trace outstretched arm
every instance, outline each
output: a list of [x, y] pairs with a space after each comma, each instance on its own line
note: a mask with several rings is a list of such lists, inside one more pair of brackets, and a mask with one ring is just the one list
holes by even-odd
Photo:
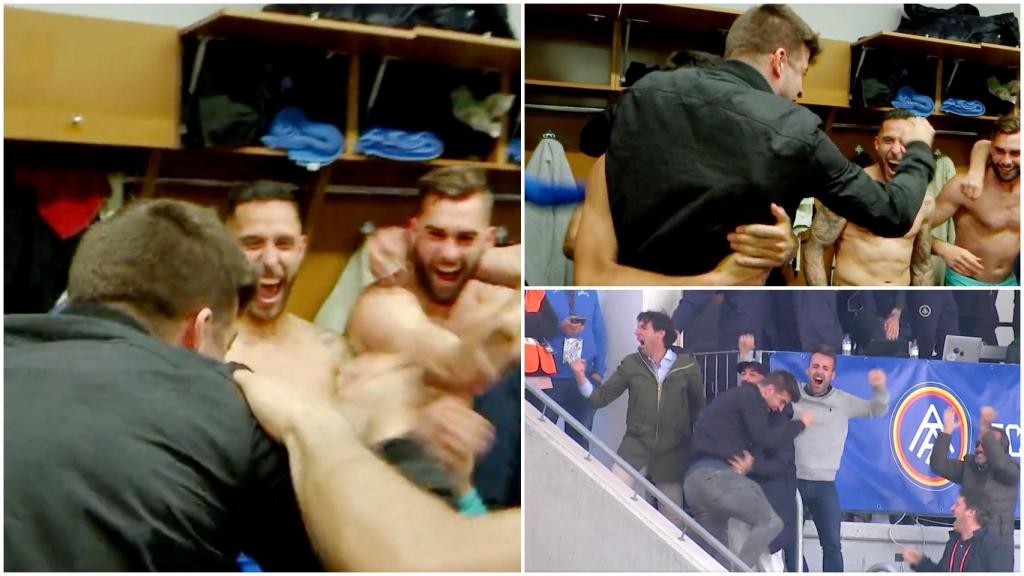
[[412, 484], [362, 445], [346, 420], [323, 399], [295, 393], [292, 389], [240, 370], [235, 376], [255, 416], [271, 437], [281, 440], [288, 450], [293, 484], [308, 534], [325, 569], [332, 571], [519, 571], [521, 515], [518, 510], [498, 512], [472, 518], [461, 516], [442, 501]]

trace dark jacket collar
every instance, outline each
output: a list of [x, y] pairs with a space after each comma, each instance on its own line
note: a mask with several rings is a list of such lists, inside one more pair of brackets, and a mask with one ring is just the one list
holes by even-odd
[[79, 303], [71, 302], [56, 312], [61, 315], [70, 315], [101, 319], [117, 323], [146, 334], [152, 333], [137, 320], [126, 313], [106, 305], [91, 303]]
[[766, 92], [773, 93], [771, 86], [763, 75], [758, 70], [748, 63], [739, 60], [729, 59], [716, 67], [715, 70], [720, 70], [734, 76], [752, 88]]

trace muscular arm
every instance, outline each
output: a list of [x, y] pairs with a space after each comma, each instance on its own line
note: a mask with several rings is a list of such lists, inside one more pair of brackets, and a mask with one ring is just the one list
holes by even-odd
[[932, 229], [930, 220], [935, 208], [935, 201], [930, 197], [926, 195], [922, 209], [924, 211], [920, 228], [914, 239], [911, 260], [911, 286], [928, 286], [934, 283], [932, 262], [931, 257]]
[[367, 289], [357, 301], [348, 322], [347, 333], [349, 342], [354, 352], [384, 352], [404, 354], [426, 369], [428, 379], [433, 385], [456, 392], [479, 392], [498, 377], [504, 361], [500, 357], [488, 358], [482, 356], [484, 340], [498, 335], [503, 330], [501, 321], [485, 323], [496, 330], [491, 333], [481, 332], [481, 338], [456, 334], [430, 320], [413, 294], [403, 288], [374, 286]]
[[332, 571], [514, 571], [520, 568], [520, 511], [497, 512], [474, 518], [462, 517], [441, 500], [416, 487], [364, 447], [353, 437], [344, 422], [330, 416], [300, 418], [293, 432], [284, 437], [291, 465], [293, 482], [309, 535], [325, 568]]
[[520, 289], [522, 268], [521, 255], [521, 246], [517, 244], [508, 246], [490, 248], [485, 251], [480, 261], [476, 274], [476, 278], [483, 282], [516, 289]]
[[810, 228], [810, 237], [804, 252], [804, 272], [807, 285], [820, 286], [830, 285], [825, 269], [824, 256], [825, 248], [834, 244], [839, 237], [846, 224], [846, 220], [833, 212], [824, 205], [819, 203]]
[[[744, 283], [735, 279], [726, 279], [718, 272], [722, 265], [708, 273], [695, 276], [669, 276], [618, 264], [618, 246], [610, 211], [605, 174], [605, 157], [601, 156], [594, 165], [587, 183], [587, 190], [583, 205], [579, 230], [576, 238], [574, 266], [575, 275], [574, 280], [577, 285], [666, 285], [670, 286], [687, 285], [720, 285]], [[754, 268], [743, 268], [750, 273], [746, 283], [763, 283], [768, 271]], [[731, 255], [723, 263], [730, 261]]]

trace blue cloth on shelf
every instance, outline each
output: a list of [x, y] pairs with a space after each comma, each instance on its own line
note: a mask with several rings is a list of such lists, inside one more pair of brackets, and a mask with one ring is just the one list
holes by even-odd
[[585, 193], [584, 187], [578, 183], [568, 184], [554, 184], [529, 175], [524, 175], [525, 200], [538, 205], [556, 206], [580, 202], [584, 199]]
[[236, 562], [241, 572], [261, 572], [263, 571], [256, 561], [252, 558], [244, 553], [240, 553], [236, 559]]
[[374, 127], [362, 134], [357, 142], [356, 151], [366, 155], [375, 156], [397, 161], [426, 161], [438, 158], [443, 154], [444, 146], [440, 139], [434, 134], [430, 132], [408, 132], [403, 130], [379, 128]]
[[276, 115], [269, 128], [268, 133], [261, 138], [261, 142], [267, 147], [287, 150], [289, 158], [301, 166], [305, 167], [324, 166], [341, 156], [344, 146], [344, 138], [340, 130], [331, 124], [311, 122], [306, 117], [302, 110], [296, 107], [288, 107], [283, 109]]
[[917, 94], [911, 86], [903, 86], [898, 90], [895, 98], [892, 102], [893, 107], [906, 110], [919, 117], [927, 117], [934, 111], [934, 100], [925, 95]]
[[974, 117], [984, 115], [986, 109], [983, 103], [977, 100], [968, 100], [952, 98], [947, 98], [941, 105], [941, 112], [962, 116]]
[[509, 140], [508, 147], [508, 152], [509, 160], [517, 164], [521, 164], [522, 153], [521, 144], [521, 139], [517, 138]]

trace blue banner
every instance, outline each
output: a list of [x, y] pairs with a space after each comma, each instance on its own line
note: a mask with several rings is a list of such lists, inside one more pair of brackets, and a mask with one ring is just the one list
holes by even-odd
[[[994, 427], [1003, 428], [1010, 441], [1010, 456], [1019, 463], [1021, 446], [1020, 411], [1020, 366], [1015, 364], [987, 364], [856, 356], [839, 356], [833, 386], [865, 399], [873, 396], [866, 375], [873, 368], [885, 369], [890, 397], [889, 407], [884, 417], [851, 419], [843, 457], [836, 479], [841, 509], [848, 510], [948, 515], [959, 489], [957, 485], [934, 474], [928, 463], [937, 434], [943, 430], [943, 411], [951, 406], [957, 413], [962, 426], [953, 433], [949, 458], [962, 458], [972, 452], [979, 435], [979, 414], [982, 406], [992, 406], [998, 413]], [[804, 382], [810, 353], [777, 352], [770, 357], [771, 370], [790, 370], [800, 382]], [[805, 433], [815, 433], [813, 424]], [[1016, 513], [1020, 517], [1020, 501]]]

